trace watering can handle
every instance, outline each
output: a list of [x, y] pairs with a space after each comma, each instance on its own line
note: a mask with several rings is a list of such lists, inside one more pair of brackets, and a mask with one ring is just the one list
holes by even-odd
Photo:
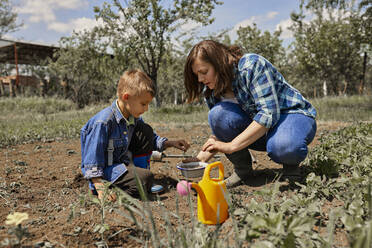
[[224, 169], [223, 164], [219, 161], [217, 161], [212, 163], [208, 165], [207, 164], [206, 170], [204, 174], [204, 175], [207, 176], [208, 181], [210, 178], [210, 173], [211, 169], [215, 167], [219, 167], [219, 176], [218, 180], [224, 180]]

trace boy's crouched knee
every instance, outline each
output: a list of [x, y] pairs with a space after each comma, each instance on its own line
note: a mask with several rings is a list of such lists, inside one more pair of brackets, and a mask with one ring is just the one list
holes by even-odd
[[154, 177], [153, 173], [148, 169], [146, 169], [135, 167], [135, 169], [137, 173], [138, 177], [140, 180], [143, 186], [145, 191], [148, 192], [149, 192], [151, 188], [153, 183]]
[[130, 195], [135, 197], [139, 196], [139, 189], [137, 186], [136, 178], [139, 178], [138, 179], [142, 185], [144, 190], [146, 191], [146, 193], [150, 191], [151, 187], [152, 186], [154, 177], [150, 170], [137, 167], [133, 165], [129, 165], [128, 167], [127, 165], [127, 171], [122, 177], [118, 179], [118, 181], [114, 183], [114, 185], [120, 188], [124, 191]]

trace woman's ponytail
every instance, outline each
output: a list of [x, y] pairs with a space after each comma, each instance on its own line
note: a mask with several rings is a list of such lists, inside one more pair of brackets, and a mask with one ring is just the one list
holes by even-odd
[[234, 58], [239, 60], [242, 56], [243, 54], [240, 47], [236, 45], [231, 45], [233, 46], [228, 47], [228, 50]]

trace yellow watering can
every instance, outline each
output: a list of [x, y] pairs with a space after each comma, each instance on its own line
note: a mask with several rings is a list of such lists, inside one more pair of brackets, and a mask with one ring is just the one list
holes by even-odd
[[[207, 166], [204, 172], [202, 180], [197, 183], [191, 183], [191, 186], [197, 191], [198, 195], [197, 205], [198, 219], [201, 222], [205, 224], [215, 224], [222, 223], [229, 217], [228, 210], [228, 205], [226, 200], [224, 194], [226, 194], [226, 186], [224, 180], [224, 168], [222, 163], [218, 161], [207, 165]], [[219, 178], [210, 178], [210, 173], [211, 169], [217, 167], [218, 167], [219, 171]]]

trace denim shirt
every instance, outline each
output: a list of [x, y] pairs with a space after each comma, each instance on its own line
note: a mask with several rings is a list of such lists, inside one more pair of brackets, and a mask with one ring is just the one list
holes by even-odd
[[[134, 129], [138, 122], [143, 122], [142, 118], [138, 118], [134, 120], [134, 125], [128, 125], [128, 123], [118, 108], [115, 100], [112, 105], [102, 110], [90, 119], [83, 127], [80, 132], [81, 144], [81, 152], [82, 158], [81, 165], [82, 173], [87, 180], [96, 177], [100, 177], [112, 183], [114, 182], [127, 171], [126, 165], [130, 164], [130, 156], [128, 150], [128, 148]], [[155, 150], [162, 151], [164, 148], [164, 142], [168, 139], [154, 134], [154, 144]], [[112, 139], [114, 148], [113, 155], [113, 161], [112, 165], [108, 166], [108, 144], [110, 139]], [[91, 189], [93, 185], [90, 182]]]
[[[264, 126], [268, 128], [274, 127], [280, 117], [280, 113], [300, 113], [315, 118], [316, 116], [316, 110], [301, 94], [298, 90], [286, 82], [284, 78], [270, 62], [261, 56], [256, 54], [246, 54], [240, 59], [235, 71], [235, 78], [232, 82], [232, 88], [235, 96], [239, 104], [249, 117]], [[221, 100], [214, 96], [212, 91], [212, 95], [206, 99], [207, 104], [210, 109]]]

